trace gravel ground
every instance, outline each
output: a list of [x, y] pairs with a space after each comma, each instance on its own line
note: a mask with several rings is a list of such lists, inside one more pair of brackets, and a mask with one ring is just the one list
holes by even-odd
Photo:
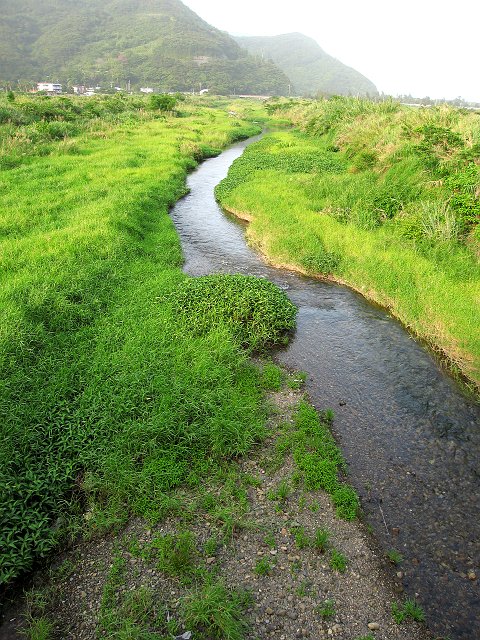
[[[294, 638], [357, 640], [368, 636], [377, 640], [426, 640], [432, 637], [423, 625], [409, 621], [397, 625], [392, 618], [391, 604], [404, 598], [395, 568], [382, 556], [366, 526], [359, 521], [347, 522], [337, 517], [328, 495], [320, 491], [306, 492], [300, 488], [293, 489], [282, 503], [272, 500], [270, 493], [284, 480], [289, 482], [294, 471], [294, 463], [288, 456], [276, 471], [271, 471], [267, 462], [271, 456], [278, 425], [290, 419], [294, 408], [302, 396], [301, 392], [288, 389], [271, 395], [276, 414], [269, 420], [270, 437], [252, 455], [239, 462], [240, 471], [262, 481], [248, 488], [249, 511], [240, 519], [229, 542], [220, 546], [214, 554], [207, 556], [201, 551], [206, 541], [220, 532], [218, 522], [208, 513], [198, 511], [188, 523], [188, 529], [194, 534], [200, 564], [210, 572], [222, 578], [229, 587], [249, 590], [254, 598], [247, 612], [250, 625], [249, 639], [290, 640]], [[120, 598], [142, 586], [150, 588], [159, 609], [170, 619], [179, 619], [179, 633], [189, 630], [182, 627], [179, 603], [190, 587], [176, 577], [170, 577], [133, 551], [128, 541], [137, 540], [140, 548], [160, 534], [174, 533], [186, 525], [179, 517], [171, 517], [154, 528], [136, 519], [119, 535], [81, 543], [57, 558], [53, 566], [61, 569], [49, 585], [50, 603], [45, 614], [56, 623], [51, 637], [68, 640], [88, 640], [100, 637], [118, 637], [98, 630], [98, 624], [103, 590], [117, 554], [125, 559], [125, 575], [117, 594]], [[323, 553], [313, 548], [299, 548], [294, 536], [300, 526], [311, 536], [318, 527], [330, 532], [329, 546]], [[344, 554], [348, 562], [344, 573], [331, 569], [330, 558], [332, 547]], [[0, 637], [19, 637], [21, 615], [10, 623], [11, 634]], [[259, 575], [255, 570], [258, 560], [269, 565], [268, 575]], [[332, 615], [327, 618], [320, 613], [325, 601], [329, 601]], [[183, 497], [188, 501], [190, 495], [184, 491]], [[192, 640], [199, 636], [194, 631]]]

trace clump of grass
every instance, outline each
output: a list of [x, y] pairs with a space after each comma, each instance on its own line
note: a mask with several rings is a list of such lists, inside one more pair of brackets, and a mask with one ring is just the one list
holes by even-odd
[[299, 390], [305, 382], [307, 378], [307, 373], [299, 371], [288, 376], [286, 383], [289, 388], [293, 390]]
[[352, 520], [356, 518], [360, 505], [360, 501], [357, 493], [351, 486], [344, 484], [335, 489], [332, 495], [332, 500], [336, 508], [336, 513], [338, 517], [347, 520]]
[[387, 556], [391, 563], [397, 565], [402, 563], [404, 559], [403, 555], [398, 551], [394, 549], [387, 551]]
[[296, 545], [298, 549], [304, 549], [308, 548], [311, 544], [311, 540], [305, 531], [304, 527], [297, 527], [294, 531], [294, 536]]
[[287, 501], [289, 496], [291, 492], [291, 488], [289, 482], [284, 479], [278, 485], [275, 489], [270, 490], [267, 494], [268, 498], [273, 501], [277, 501], [283, 504]]
[[220, 581], [207, 583], [183, 599], [180, 607], [185, 627], [199, 633], [203, 637], [221, 640], [243, 640], [248, 630], [248, 625], [245, 615], [245, 609], [251, 604], [251, 597], [248, 593], [229, 589]]
[[218, 540], [216, 536], [210, 536], [204, 544], [203, 548], [205, 555], [210, 557], [215, 555], [218, 549], [219, 545], [219, 544]]
[[195, 562], [197, 554], [195, 544], [194, 535], [189, 531], [184, 531], [176, 535], [168, 534], [156, 537], [149, 543], [147, 552], [150, 560], [155, 560], [157, 564], [158, 569], [172, 576], [186, 576], [192, 573], [195, 567]]
[[274, 391], [279, 391], [282, 386], [284, 378], [284, 374], [281, 368], [276, 365], [272, 363], [265, 363], [262, 368], [261, 378], [262, 382], [262, 386], [267, 390]]
[[334, 600], [330, 599], [326, 599], [323, 603], [315, 608], [315, 613], [324, 619], [328, 619], [333, 618], [336, 614], [335, 605]]
[[402, 604], [392, 603], [392, 614], [394, 619], [397, 624], [400, 624], [409, 619], [419, 622], [425, 622], [425, 614], [421, 606], [413, 599], [406, 599]]
[[268, 558], [262, 558], [257, 560], [254, 569], [254, 573], [259, 576], [265, 576], [270, 574], [273, 568]]
[[330, 567], [337, 572], [344, 573], [346, 570], [348, 562], [346, 556], [342, 553], [335, 549], [332, 549], [330, 556]]
[[276, 542], [275, 537], [272, 532], [268, 532], [266, 536], [265, 536], [263, 540], [266, 545], [272, 549], [276, 549]]
[[317, 528], [314, 533], [312, 541], [312, 546], [319, 551], [323, 552], [327, 549], [329, 542], [330, 537], [330, 533], [325, 529], [321, 528]]
[[304, 597], [312, 595], [313, 591], [311, 582], [303, 580], [300, 584], [295, 590], [296, 594], [300, 597]]

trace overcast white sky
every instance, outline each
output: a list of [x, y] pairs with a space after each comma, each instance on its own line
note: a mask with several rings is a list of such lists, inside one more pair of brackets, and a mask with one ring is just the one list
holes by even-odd
[[461, 96], [467, 100], [480, 101], [480, 0], [369, 0], [291, 0], [287, 3], [280, 0], [239, 0], [233, 3], [226, 0], [182, 0], [185, 4], [213, 26], [237, 35], [274, 35], [297, 31], [314, 38], [326, 52], [358, 70], [374, 82], [379, 90], [394, 95], [409, 93], [417, 97], [454, 98]]

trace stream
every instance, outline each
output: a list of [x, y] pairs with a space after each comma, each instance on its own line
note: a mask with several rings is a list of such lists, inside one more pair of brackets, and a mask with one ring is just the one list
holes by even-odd
[[372, 526], [377, 540], [385, 552], [395, 549], [405, 558], [395, 571], [402, 571], [401, 581], [406, 594], [417, 599], [426, 611], [428, 627], [444, 638], [472, 640], [480, 637], [480, 455], [480, 409], [422, 346], [389, 314], [346, 287], [302, 276], [269, 266], [245, 243], [245, 226], [223, 213], [214, 199], [214, 188], [226, 175], [230, 165], [255, 138], [232, 146], [218, 157], [205, 161], [188, 179], [189, 193], [170, 212], [181, 239], [185, 261], [184, 270], [193, 276], [215, 273], [240, 273], [266, 277], [284, 289], [299, 309], [295, 336], [287, 348], [276, 353], [277, 362], [289, 368], [308, 372], [306, 390], [315, 406], [320, 409], [331, 408], [335, 411], [334, 432], [349, 465], [349, 480], [360, 494], [367, 522]]

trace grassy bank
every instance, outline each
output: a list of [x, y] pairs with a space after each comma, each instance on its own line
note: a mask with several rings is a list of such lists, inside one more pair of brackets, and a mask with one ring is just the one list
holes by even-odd
[[276, 102], [268, 107], [274, 117], [291, 120], [296, 130], [272, 134], [248, 148], [242, 157], [234, 163], [227, 178], [217, 187], [217, 197], [227, 209], [251, 221], [248, 230], [249, 239], [275, 264], [289, 266], [309, 274], [331, 277], [346, 283], [387, 308], [415, 333], [448, 357], [449, 363], [478, 387], [480, 380], [479, 300], [480, 274], [478, 263], [479, 232], [478, 221], [479, 208], [480, 116], [445, 107], [428, 110], [411, 110], [392, 102], [376, 104], [357, 99], [333, 99], [314, 103]]
[[[264, 411], [260, 373], [248, 362], [248, 353], [279, 341], [294, 324], [295, 309], [274, 285], [251, 278], [200, 279], [193, 284], [181, 271], [182, 258], [179, 242], [167, 210], [185, 191], [185, 174], [204, 156], [213, 154], [234, 140], [259, 132], [257, 126], [229, 116], [227, 102], [214, 108], [184, 103], [176, 118], [125, 100], [122, 118], [102, 118], [106, 99], [81, 102], [19, 98], [2, 106], [4, 117], [0, 201], [0, 430], [0, 584], [4, 585], [30, 568], [76, 526], [95, 533], [125, 522], [132, 513], [158, 521], [168, 501], [166, 491], [182, 482], [195, 484], [223, 458], [242, 454], [264, 434]], [[70, 121], [60, 110], [75, 111], [75, 133], [58, 139], [38, 139], [30, 153], [22, 152], [24, 142], [37, 129], [61, 128]], [[210, 302], [202, 310], [204, 325], [195, 325], [195, 296], [188, 296], [189, 288], [195, 288], [198, 302]], [[45, 116], [26, 122], [27, 115], [40, 109]], [[257, 324], [250, 324], [253, 306]]]

